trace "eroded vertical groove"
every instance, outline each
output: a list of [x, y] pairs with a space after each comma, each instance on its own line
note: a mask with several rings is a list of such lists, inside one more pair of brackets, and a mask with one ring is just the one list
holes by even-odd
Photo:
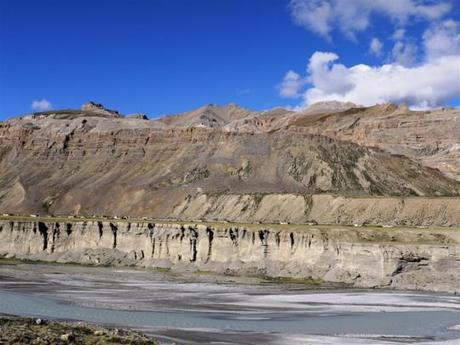
[[237, 247], [238, 245], [238, 237], [237, 239], [238, 233], [236, 229], [235, 231], [231, 228], [228, 229], [228, 234], [234, 246]]
[[151, 254], [151, 258], [153, 258], [155, 253], [155, 242], [154, 231], [155, 225], [151, 223], [148, 223], [147, 228], [148, 226], [150, 240], [151, 240], [152, 247]]
[[206, 260], [206, 264], [211, 258], [212, 254], [212, 245], [214, 237], [214, 232], [208, 227], [206, 230], [206, 231], [208, 238], [208, 251]]
[[72, 225], [71, 223], [67, 223], [66, 226], [66, 232], [69, 237], [72, 233]]
[[110, 223], [111, 230], [113, 235], [113, 249], [115, 249], [117, 245], [117, 233], [118, 227], [112, 223]]
[[42, 222], [38, 222], [38, 230], [40, 234], [43, 238], [43, 245], [42, 250], [44, 251], [47, 249], [48, 245], [48, 227]]
[[60, 224], [56, 222], [54, 225], [53, 230], [52, 236], [51, 253], [54, 253], [55, 249], [55, 243], [56, 239], [59, 239], [60, 233]]
[[98, 221], [97, 224], [98, 226], [99, 238], [100, 240], [103, 235], [103, 223], [100, 221]]
[[170, 234], [166, 234], [165, 242], [166, 250], [166, 254], [168, 257], [170, 253], [169, 248], [169, 240]]
[[264, 229], [266, 230], [261, 230], [258, 232], [261, 243], [264, 248], [264, 257], [266, 258], [268, 255], [268, 242], [267, 240], [270, 232], [268, 231], [270, 230]]
[[189, 260], [192, 262], [196, 262], [197, 258], [197, 246], [196, 248], [197, 243], [198, 233], [194, 229], [190, 228], [189, 229], [191, 235], [190, 240], [190, 249], [192, 253], [192, 258]]
[[182, 226], [181, 225], [180, 232], [181, 230], [180, 238], [180, 242], [182, 242], [185, 235], [185, 228]]

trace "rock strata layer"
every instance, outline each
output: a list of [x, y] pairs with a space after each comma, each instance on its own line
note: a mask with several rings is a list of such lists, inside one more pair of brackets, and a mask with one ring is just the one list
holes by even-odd
[[460, 292], [460, 229], [381, 228], [363, 227], [271, 225], [189, 224], [182, 223], [110, 221], [53, 221], [36, 219], [36, 221], [24, 221], [6, 220], [0, 221], [0, 255], [25, 259], [101, 265], [134, 265], [144, 267], [157, 267], [176, 270], [197, 270], [228, 274], [251, 275], [260, 275], [271, 277], [311, 278], [329, 282], [340, 282], [359, 287], [381, 287], [437, 291]]

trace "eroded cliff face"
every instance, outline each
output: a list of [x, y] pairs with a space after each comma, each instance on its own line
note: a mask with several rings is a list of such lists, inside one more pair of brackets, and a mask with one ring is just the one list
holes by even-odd
[[332, 282], [341, 282], [361, 287], [383, 287], [460, 292], [460, 231], [452, 229], [427, 229], [407, 228], [401, 229], [277, 225], [180, 224], [151, 222], [83, 221], [56, 222], [44, 221], [4, 221], [0, 222], [0, 254], [17, 258], [102, 265], [131, 265], [168, 268], [175, 270], [198, 270], [229, 274], [255, 274], [273, 277], [312, 278]]

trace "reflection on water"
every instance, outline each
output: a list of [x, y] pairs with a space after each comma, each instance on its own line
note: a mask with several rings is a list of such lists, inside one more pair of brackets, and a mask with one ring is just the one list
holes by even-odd
[[209, 343], [215, 341], [228, 344], [387, 344], [415, 343], [432, 344], [460, 344], [460, 297], [450, 295], [328, 289], [314, 290], [298, 285], [261, 284], [255, 280], [216, 282], [213, 276], [173, 276], [169, 274], [131, 269], [120, 269], [51, 265], [0, 265], [0, 313], [61, 319], [82, 320], [90, 322], [135, 328], [159, 337], [166, 343], [174, 341], [181, 344]]

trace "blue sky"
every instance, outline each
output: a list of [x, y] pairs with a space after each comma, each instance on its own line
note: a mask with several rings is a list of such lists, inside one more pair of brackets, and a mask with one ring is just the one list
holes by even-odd
[[[67, 0], [0, 0], [0, 118], [31, 112], [34, 100], [36, 109], [55, 108], [76, 108], [88, 100], [94, 100], [123, 113], [144, 112], [152, 116], [189, 110], [207, 103], [224, 104], [234, 102], [252, 109], [265, 109], [277, 106], [302, 106], [320, 100], [338, 97], [342, 100], [361, 100], [364, 96], [351, 90], [368, 89], [367, 85], [354, 81], [363, 77], [351, 67], [361, 63], [378, 69], [382, 64], [403, 65], [409, 70], [429, 65], [436, 71], [457, 73], [455, 60], [435, 62], [423, 48], [422, 38], [430, 29], [438, 42], [439, 32], [458, 37], [459, 10], [454, 3], [445, 0], [446, 8], [434, 8], [431, 1], [423, 1], [429, 10], [418, 8], [416, 0], [397, 0], [408, 3], [407, 17], [395, 19], [393, 12], [384, 5], [338, 19], [336, 13], [343, 13], [334, 0], [327, 1], [329, 17], [319, 15], [325, 13], [316, 0]], [[429, 104], [456, 104], [457, 90], [455, 86], [447, 95], [424, 95]], [[404, 98], [388, 100], [426, 104], [412, 94], [409, 86]], [[451, 85], [456, 79], [430, 81], [435, 86]], [[439, 54], [458, 58], [458, 52], [454, 42], [454, 49]], [[404, 31], [397, 50], [395, 34], [398, 30]], [[290, 72], [294, 78], [286, 84], [282, 79]], [[399, 55], [410, 55], [407, 61], [400, 60], [396, 53], [399, 49]], [[337, 59], [330, 55], [319, 55], [314, 52], [337, 54]], [[368, 98], [381, 100], [381, 92]], [[420, 73], [415, 77], [423, 79], [426, 74]], [[379, 78], [381, 71], [376, 69], [374, 74]], [[377, 43], [370, 49], [372, 39]], [[361, 0], [350, 0], [358, 5]]]

